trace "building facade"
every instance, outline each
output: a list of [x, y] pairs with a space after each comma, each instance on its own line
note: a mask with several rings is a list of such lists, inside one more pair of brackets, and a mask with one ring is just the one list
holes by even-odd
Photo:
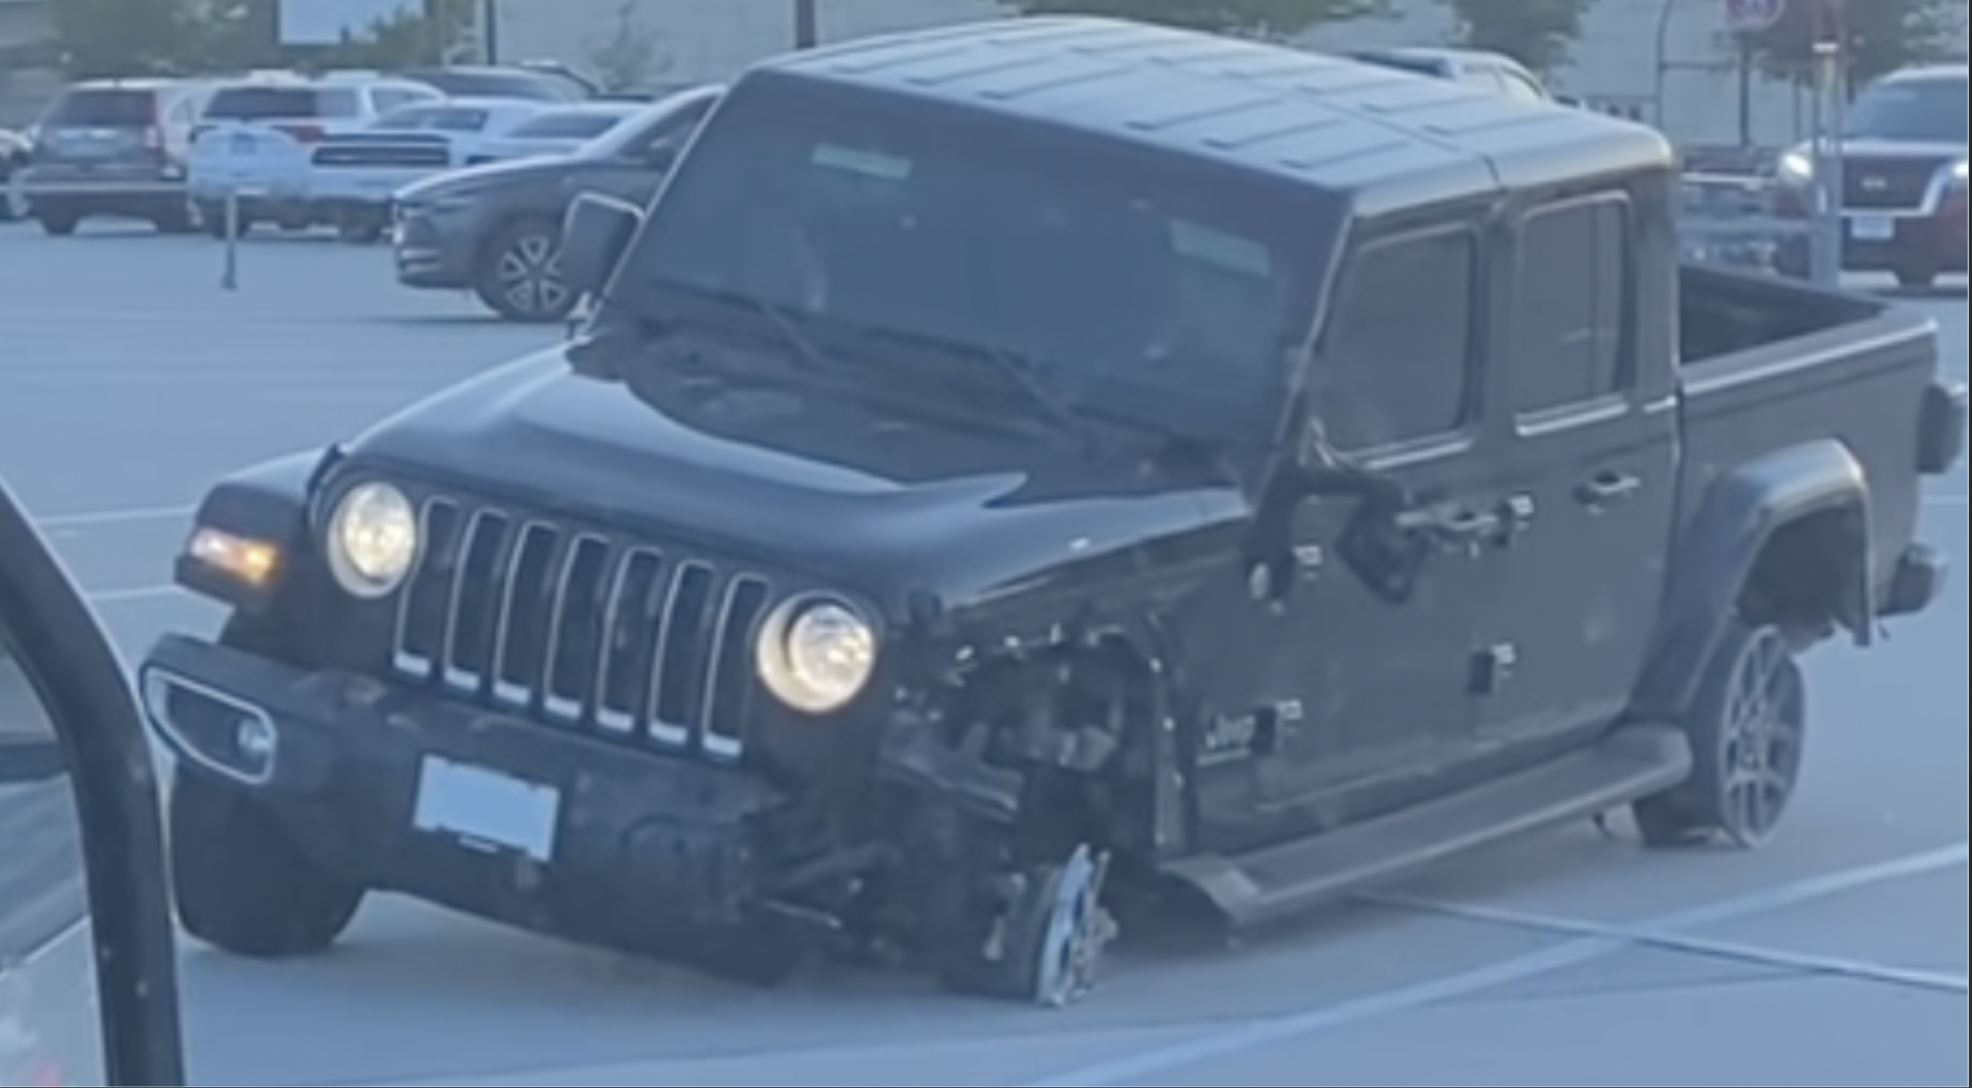
[[[671, 84], [725, 78], [757, 59], [785, 50], [794, 43], [794, 0], [485, 0], [492, 19], [490, 39], [503, 60], [553, 59], [633, 85]], [[1676, 139], [1695, 143], [1733, 143], [1739, 137], [1738, 90], [1723, 0], [1594, 0], [1571, 65], [1552, 76], [1560, 90], [1612, 109], [1658, 122]], [[827, 41], [1003, 16], [1006, 9], [995, 0], [817, 0], [821, 37]], [[1443, 43], [1456, 31], [1443, 0], [1395, 0], [1393, 17], [1321, 27], [1306, 38], [1309, 46], [1334, 48]], [[44, 34], [51, 0], [0, 0], [0, 123], [27, 89], [45, 93], [46, 78], [7, 61]], [[1788, 142], [1807, 131], [1810, 105], [1804, 96], [1786, 85], [1760, 80], [1752, 97], [1751, 128], [1756, 142], [1769, 145]]]
[[[1559, 90], [1608, 108], [1657, 122], [1680, 142], [1730, 144], [1739, 140], [1738, 80], [1723, 0], [1594, 0], [1571, 65], [1552, 76]], [[640, 54], [652, 57], [651, 81], [670, 83], [725, 78], [755, 60], [789, 48], [795, 39], [791, 0], [494, 0], [501, 54], [510, 59], [551, 58], [591, 69], [599, 56]], [[1006, 10], [994, 0], [818, 0], [822, 37], [830, 40], [1002, 16]], [[1457, 31], [1443, 0], [1396, 0], [1394, 17], [1327, 26], [1307, 35], [1307, 44], [1319, 48], [1358, 48], [1384, 45], [1445, 43]], [[1789, 85], [1758, 79], [1751, 98], [1750, 128], [1757, 144], [1789, 143], [1810, 130], [1810, 98]], [[611, 49], [634, 38], [647, 43], [643, 49]]]

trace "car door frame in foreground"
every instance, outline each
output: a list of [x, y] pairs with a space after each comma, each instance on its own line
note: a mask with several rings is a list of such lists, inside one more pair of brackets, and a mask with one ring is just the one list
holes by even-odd
[[43, 696], [68, 762], [82, 826], [95, 954], [104, 1067], [109, 1085], [185, 1086], [174, 931], [169, 901], [155, 770], [141, 720], [122, 670], [98, 621], [10, 490], [0, 483], [0, 615], [14, 634], [18, 661]]

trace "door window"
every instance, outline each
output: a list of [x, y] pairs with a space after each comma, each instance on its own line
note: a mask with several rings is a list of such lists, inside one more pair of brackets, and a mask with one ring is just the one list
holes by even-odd
[[1310, 383], [1314, 406], [1330, 441], [1340, 450], [1377, 449], [1455, 435], [1469, 422], [1472, 400], [1479, 243], [1475, 232], [1462, 228], [1405, 236], [1373, 244], [1359, 253], [1346, 277]]
[[1622, 393], [1629, 383], [1630, 207], [1622, 196], [1604, 196], [1555, 205], [1537, 211], [1522, 224], [1516, 290], [1512, 310], [1512, 353], [1516, 411], [1535, 415]]
[[374, 113], [387, 113], [411, 105], [432, 101], [432, 96], [408, 89], [396, 87], [374, 87], [369, 92]]

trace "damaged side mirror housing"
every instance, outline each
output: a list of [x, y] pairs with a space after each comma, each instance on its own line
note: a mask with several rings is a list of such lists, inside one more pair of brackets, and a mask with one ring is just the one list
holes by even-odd
[[563, 222], [560, 258], [564, 283], [577, 294], [592, 297], [603, 290], [643, 220], [643, 210], [622, 200], [596, 193], [585, 193], [575, 197]]

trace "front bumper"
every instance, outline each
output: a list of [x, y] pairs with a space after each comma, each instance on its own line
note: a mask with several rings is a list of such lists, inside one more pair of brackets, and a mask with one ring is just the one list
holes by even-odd
[[182, 175], [175, 176], [161, 170], [108, 167], [90, 169], [29, 166], [11, 181], [16, 194], [31, 207], [35, 205], [81, 206], [109, 211], [128, 209], [139, 210], [172, 205], [183, 207], [188, 189]]
[[397, 277], [403, 286], [427, 289], [464, 289], [471, 286], [474, 278], [471, 262], [470, 225], [459, 217], [399, 209], [394, 219], [391, 236]]
[[324, 866], [373, 887], [402, 892], [487, 918], [568, 937], [663, 952], [682, 929], [737, 925], [756, 904], [763, 862], [758, 821], [782, 803], [771, 787], [742, 771], [629, 751], [350, 674], [306, 671], [183, 636], [166, 635], [138, 671], [146, 715], [182, 765], [257, 794]]

